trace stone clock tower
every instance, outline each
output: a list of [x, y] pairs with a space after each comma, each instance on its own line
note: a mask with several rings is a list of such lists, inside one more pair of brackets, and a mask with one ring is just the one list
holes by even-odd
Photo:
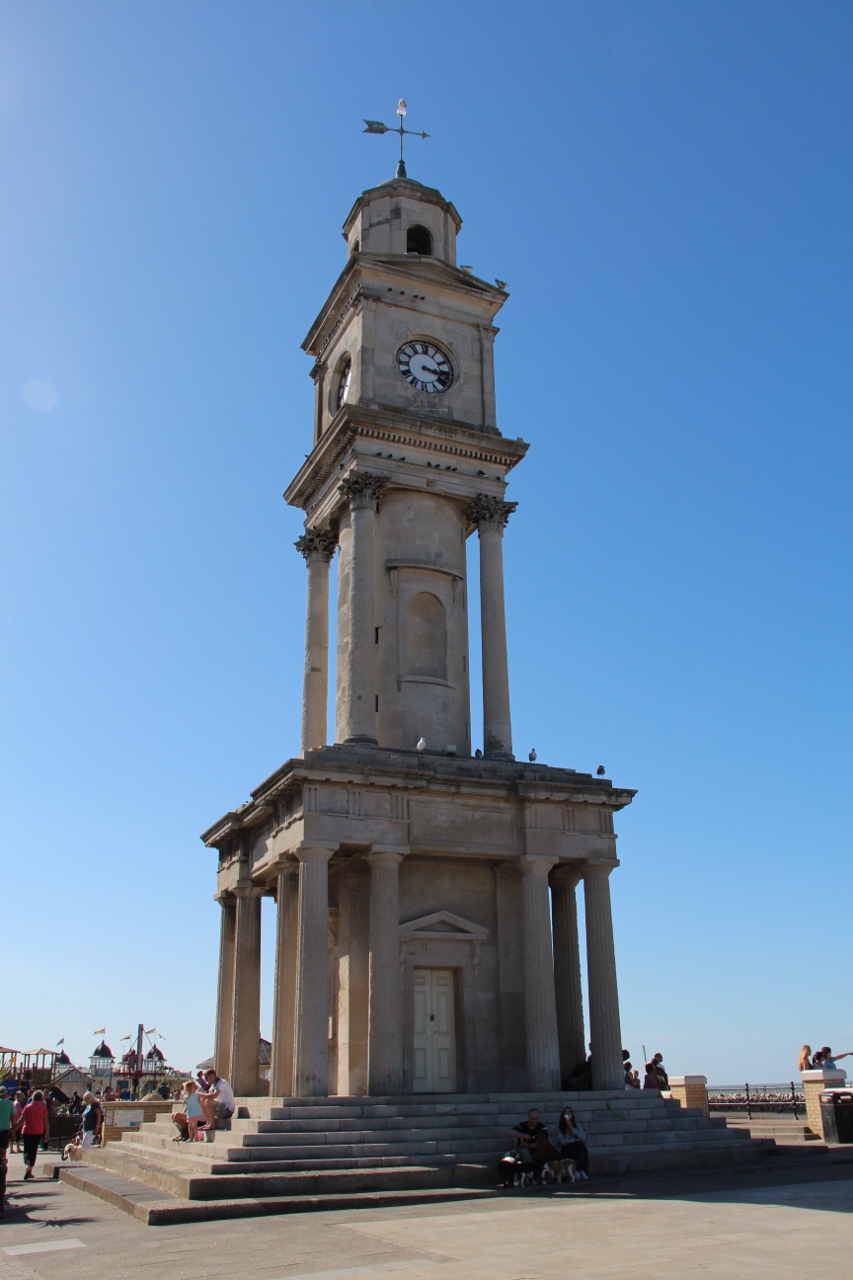
[[[622, 1090], [621, 1044], [608, 875], [616, 864], [613, 816], [635, 793], [573, 770], [516, 762], [513, 756], [503, 588], [503, 533], [516, 504], [505, 499], [507, 477], [529, 446], [498, 431], [494, 384], [495, 318], [509, 295], [456, 264], [460, 216], [439, 192], [400, 176], [359, 196], [344, 224], [347, 262], [304, 342], [316, 388], [312, 449], [284, 496], [305, 514], [305, 531], [296, 544], [308, 567], [308, 595], [301, 751], [202, 837], [219, 854], [218, 895], [222, 915], [215, 1063], [240, 1094], [257, 1093], [261, 958], [260, 898], [271, 894], [277, 901], [271, 1094], [278, 1096], [546, 1091], [563, 1088], [591, 1038], [595, 1086]], [[483, 690], [482, 738], [470, 715], [467, 540], [479, 536]], [[327, 743], [329, 664], [329, 563], [339, 554], [334, 744]], [[586, 916], [588, 1033], [585, 1027], [575, 889], [582, 881]]]
[[323, 746], [326, 740], [325, 575], [317, 539], [330, 551], [336, 539], [340, 549], [336, 721], [336, 742], [413, 750], [422, 739], [430, 750], [466, 757], [472, 754], [469, 692], [467, 538], [477, 528], [482, 544], [481, 593], [486, 644], [484, 755], [512, 760], [504, 616], [501, 539], [512, 505], [504, 501], [507, 475], [528, 448], [521, 440], [505, 440], [497, 430], [494, 385], [494, 318], [508, 295], [456, 266], [457, 211], [440, 193], [406, 178], [363, 193], [343, 224], [349, 259], [303, 346], [315, 360], [314, 450], [286, 492], [287, 502], [305, 509], [312, 609], [302, 749]]

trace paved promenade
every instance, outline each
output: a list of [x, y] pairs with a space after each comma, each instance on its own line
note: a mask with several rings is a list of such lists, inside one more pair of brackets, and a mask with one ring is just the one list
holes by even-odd
[[0, 1227], [0, 1280], [201, 1280], [210, 1276], [236, 1280], [420, 1280], [550, 1280], [575, 1275], [586, 1280], [615, 1276], [620, 1280], [679, 1280], [694, 1276], [712, 1280], [850, 1280], [853, 1251], [853, 1179], [849, 1165], [821, 1181], [782, 1185], [754, 1185], [755, 1180], [720, 1176], [619, 1191], [595, 1190], [557, 1196], [528, 1195], [452, 1206], [326, 1213], [148, 1228], [96, 1199], [47, 1180], [23, 1184], [21, 1158], [13, 1155], [6, 1220]]

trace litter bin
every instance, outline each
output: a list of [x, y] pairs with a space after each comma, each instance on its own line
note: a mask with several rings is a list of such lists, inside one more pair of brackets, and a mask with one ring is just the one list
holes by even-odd
[[826, 1090], [820, 1094], [821, 1115], [824, 1138], [826, 1142], [841, 1143], [853, 1143], [853, 1090], [839, 1090]]

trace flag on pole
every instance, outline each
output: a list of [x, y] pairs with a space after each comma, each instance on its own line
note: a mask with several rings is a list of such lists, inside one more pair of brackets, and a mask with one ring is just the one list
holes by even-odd
[[64, 1037], [57, 1042], [57, 1043], [55, 1047], [58, 1047], [64, 1044]]
[[129, 1035], [127, 1035], [121, 1038], [122, 1042], [131, 1040], [133, 1036]]
[[92, 1034], [95, 1036], [103, 1036], [107, 1032], [105, 1027], [99, 1030], [95, 1030]]

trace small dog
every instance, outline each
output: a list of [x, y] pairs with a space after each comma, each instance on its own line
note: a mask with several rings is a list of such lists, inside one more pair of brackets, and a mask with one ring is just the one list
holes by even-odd
[[562, 1183], [565, 1177], [572, 1183], [576, 1182], [577, 1172], [577, 1166], [575, 1162], [567, 1158], [561, 1157], [560, 1153], [545, 1135], [541, 1134], [538, 1139], [534, 1158], [537, 1164], [542, 1170], [542, 1183]]

